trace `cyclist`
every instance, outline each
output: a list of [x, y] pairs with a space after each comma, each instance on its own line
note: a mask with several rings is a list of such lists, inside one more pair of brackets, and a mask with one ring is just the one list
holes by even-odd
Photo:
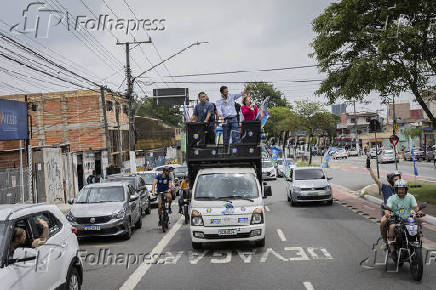
[[[172, 180], [169, 173], [169, 168], [165, 167], [162, 173], [157, 175], [156, 176], [153, 182], [152, 189], [152, 195], [156, 195], [156, 186], [157, 188], [157, 194], [165, 194], [167, 200], [169, 204], [168, 213], [171, 214], [172, 212], [171, 207], [172, 199], [172, 195], [170, 191], [170, 188], [172, 188]], [[161, 226], [162, 201], [162, 199], [158, 197], [158, 209], [159, 221], [158, 225]]]

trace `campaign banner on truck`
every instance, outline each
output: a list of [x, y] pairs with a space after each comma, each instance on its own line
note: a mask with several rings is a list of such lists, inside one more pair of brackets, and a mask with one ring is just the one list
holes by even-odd
[[0, 140], [22, 140], [28, 138], [27, 113], [27, 108], [26, 103], [22, 102], [6, 100], [0, 100]]

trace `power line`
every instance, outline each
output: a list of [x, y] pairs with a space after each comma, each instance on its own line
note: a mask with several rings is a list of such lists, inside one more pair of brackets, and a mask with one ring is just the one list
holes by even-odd
[[[245, 81], [183, 81], [173, 82], [169, 81], [168, 83], [188, 84], [221, 84], [226, 83], [239, 84], [251, 83], [255, 83], [274, 82], [272, 81], [266, 81], [268, 80], [258, 81], [249, 80]], [[299, 83], [314, 82], [320, 82], [323, 80], [319, 80], [316, 79], [312, 80], [289, 80], [289, 82]], [[157, 81], [153, 81], [155, 82], [147, 83], [148, 85], [161, 83]], [[141, 82], [144, 83], [146, 82]]]
[[190, 74], [176, 75], [171, 77], [177, 78], [184, 77], [202, 76], [215, 75], [234, 74], [243, 73], [258, 72], [262, 72], [279, 71], [290, 70], [306, 68], [318, 67], [318, 65], [306, 65], [302, 66], [296, 66], [277, 68], [262, 69], [256, 70], [237, 70], [233, 71], [215, 72], [206, 73]]

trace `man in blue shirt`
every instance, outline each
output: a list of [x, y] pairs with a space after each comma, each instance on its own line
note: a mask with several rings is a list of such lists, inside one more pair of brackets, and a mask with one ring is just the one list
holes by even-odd
[[200, 92], [198, 95], [200, 102], [195, 106], [191, 120], [193, 122], [203, 122], [207, 124], [207, 128], [206, 141], [207, 144], [215, 144], [214, 123], [215, 108], [212, 103], [208, 102], [208, 97], [204, 92]]
[[[168, 212], [171, 214], [172, 212], [171, 210], [172, 196], [170, 189], [172, 189], [172, 180], [169, 174], [169, 168], [165, 167], [162, 173], [157, 175], [156, 176], [153, 183], [152, 188], [152, 195], [156, 195], [156, 186], [157, 188], [157, 193], [165, 193], [166, 198], [169, 204]], [[161, 225], [162, 200], [159, 197], [158, 202], [159, 226]]]
[[228, 87], [223, 86], [220, 88], [221, 98], [216, 103], [217, 110], [221, 121], [224, 121], [223, 128], [223, 134], [224, 144], [227, 145], [229, 144], [230, 134], [232, 134], [232, 143], [237, 144], [240, 142], [240, 130], [238, 121], [237, 116], [238, 115], [235, 108], [235, 100], [236, 100], [246, 93], [247, 88], [240, 94], [228, 94]]

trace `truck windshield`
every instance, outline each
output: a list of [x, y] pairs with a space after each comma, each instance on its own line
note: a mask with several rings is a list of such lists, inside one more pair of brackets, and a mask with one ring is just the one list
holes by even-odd
[[194, 196], [196, 198], [216, 199], [225, 198], [256, 198], [259, 194], [255, 176], [249, 173], [241, 174], [236, 174], [220, 173], [218, 174], [211, 174], [199, 175]]

